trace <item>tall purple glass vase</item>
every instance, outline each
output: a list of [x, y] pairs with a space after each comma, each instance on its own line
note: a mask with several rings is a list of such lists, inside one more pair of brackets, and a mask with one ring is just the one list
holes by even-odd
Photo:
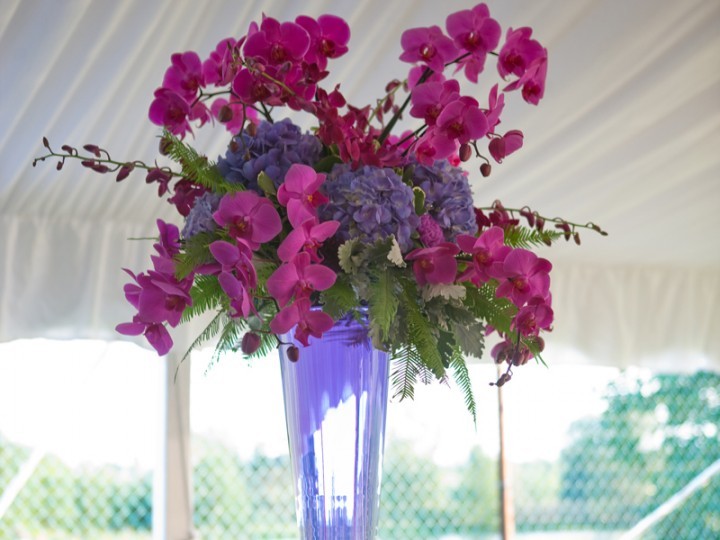
[[[365, 327], [353, 318], [344, 318], [320, 339], [311, 339], [309, 348], [295, 342], [301, 352], [298, 362], [290, 362], [286, 355], [287, 347], [281, 347], [280, 360], [288, 437], [296, 500], [297, 519], [302, 539], [325, 540], [363, 540], [375, 538], [378, 518], [385, 425], [388, 396], [388, 355], [373, 348]], [[283, 340], [292, 343], [291, 334]]]

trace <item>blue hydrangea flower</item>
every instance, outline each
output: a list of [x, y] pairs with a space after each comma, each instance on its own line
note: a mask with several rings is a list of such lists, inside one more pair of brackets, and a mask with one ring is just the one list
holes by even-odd
[[201, 232], [212, 232], [218, 226], [211, 215], [217, 210], [222, 195], [211, 192], [206, 192], [195, 200], [194, 205], [185, 220], [185, 224], [182, 231], [182, 237], [186, 239], [191, 237]]
[[468, 180], [462, 169], [452, 166], [447, 160], [435, 162], [432, 166], [416, 165], [413, 172], [413, 183], [426, 193], [425, 208], [427, 212], [441, 228], [447, 241], [454, 241], [458, 234], [476, 234], [478, 230], [473, 207], [473, 197]]
[[324, 191], [330, 202], [321, 209], [321, 219], [326, 220], [336, 220], [341, 223], [336, 236], [343, 240], [357, 238], [365, 242], [371, 242], [394, 235], [403, 251], [408, 251], [413, 247], [411, 236], [418, 226], [418, 218], [414, 210], [414, 197], [412, 189], [391, 169], [368, 166], [352, 171], [345, 165], [335, 166], [323, 186]]
[[300, 128], [292, 123], [288, 118], [275, 123], [261, 122], [254, 137], [244, 133], [234, 138], [225, 156], [218, 159], [218, 169], [229, 182], [240, 183], [255, 191], [261, 192], [257, 182], [258, 174], [263, 171], [271, 178], [277, 188], [282, 182], [287, 171], [292, 164], [299, 163], [313, 166], [321, 157], [322, 145], [318, 138], [311, 134], [303, 134]]

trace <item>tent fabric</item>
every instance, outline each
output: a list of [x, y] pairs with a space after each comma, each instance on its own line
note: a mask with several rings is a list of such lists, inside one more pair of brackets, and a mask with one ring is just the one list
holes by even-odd
[[[547, 215], [600, 223], [610, 236], [583, 233], [583, 246], [560, 244], [542, 252], [554, 262], [553, 280], [556, 326], [547, 346], [574, 347], [594, 362], [621, 366], [640, 363], [652, 365], [720, 366], [720, 211], [720, 3], [713, 0], [659, 1], [585, 0], [574, 2], [499, 0], [486, 3], [504, 28], [528, 25], [549, 51], [548, 89], [539, 107], [527, 106], [517, 94], [509, 96], [502, 128], [524, 130], [526, 147], [496, 166], [487, 180], [474, 167], [470, 176], [479, 206], [500, 198], [508, 208], [527, 205]], [[34, 337], [118, 339], [113, 326], [131, 318], [131, 309], [123, 300], [124, 266], [138, 272], [149, 266], [152, 241], [127, 239], [153, 237], [157, 217], [180, 224], [172, 209], [138, 173], [120, 183], [70, 162], [58, 173], [53, 161], [30, 167], [32, 158], [43, 153], [41, 138], [46, 135], [53, 146], [98, 143], [118, 159], [155, 160], [159, 130], [146, 119], [149, 104], [173, 53], [193, 49], [206, 56], [223, 37], [239, 36], [264, 13], [285, 21], [301, 14], [335, 13], [348, 19], [353, 32], [348, 55], [331, 63], [330, 87], [337, 82], [354, 105], [373, 103], [389, 80], [406, 76], [407, 65], [399, 62], [399, 37], [404, 28], [443, 24], [448, 13], [474, 5], [454, 0], [443, 2], [318, 1], [296, 2], [86, 1], [4, 0], [0, 16], [0, 245], [0, 341]], [[198, 133], [193, 143], [212, 158], [222, 153], [228, 135], [218, 126]], [[464, 87], [483, 102], [490, 86]], [[188, 342], [197, 325], [175, 332], [177, 341]]]

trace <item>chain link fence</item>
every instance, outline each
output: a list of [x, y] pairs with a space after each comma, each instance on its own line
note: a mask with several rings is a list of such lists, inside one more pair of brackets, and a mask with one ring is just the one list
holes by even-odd
[[[567, 441], [557, 459], [512, 463], [515, 524], [519, 538], [616, 539], [678, 493], [720, 458], [720, 373], [701, 372], [689, 375], [620, 376], [605, 388], [602, 413], [574, 421], [567, 431]], [[114, 465], [72, 466], [50, 453], [41, 453], [0, 436], [0, 539], [63, 540], [67, 539], [134, 540], [151, 538], [152, 504], [152, 474]], [[489, 540], [499, 538], [498, 463], [477, 445], [463, 463], [441, 464], [411, 440], [393, 436], [386, 443], [380, 534], [383, 539]], [[201, 539], [295, 539], [295, 511], [288, 458], [282, 455], [269, 456], [259, 452], [247, 457], [210, 436], [193, 436], [195, 526]], [[638, 537], [647, 540], [699, 540], [720, 538], [720, 475], [716, 475], [682, 499]], [[17, 490], [17, 479], [25, 474], [27, 481]], [[16, 490], [9, 506], [2, 504]]]

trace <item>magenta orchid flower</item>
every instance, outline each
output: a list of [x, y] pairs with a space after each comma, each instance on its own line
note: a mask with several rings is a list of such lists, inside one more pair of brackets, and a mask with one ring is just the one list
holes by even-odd
[[171, 66], [167, 69], [164, 77], [162, 86], [175, 92], [189, 102], [193, 101], [197, 95], [198, 89], [204, 85], [202, 67], [202, 63], [197, 53], [191, 51], [183, 53], [176, 53], [171, 56]]
[[169, 89], [160, 87], [154, 93], [154, 99], [150, 106], [149, 113], [150, 120], [155, 124], [166, 128], [173, 134], [183, 137], [188, 132], [192, 132], [188, 119], [190, 112], [190, 107], [184, 98], [175, 92]]
[[258, 31], [248, 35], [243, 50], [246, 57], [256, 57], [270, 65], [276, 66], [288, 62], [299, 62], [307, 52], [310, 45], [310, 37], [307, 31], [300, 25], [290, 22], [281, 23], [275, 19], [265, 16]]
[[497, 297], [505, 297], [510, 299], [516, 306], [521, 307], [533, 296], [538, 296], [545, 298], [549, 292], [550, 279], [549, 275], [552, 265], [548, 260], [539, 257], [530, 251], [520, 248], [512, 250], [505, 258], [503, 262], [502, 272], [504, 276], [496, 291]]
[[412, 251], [405, 258], [409, 261], [415, 261], [413, 265], [413, 270], [417, 281], [419, 285], [431, 284], [449, 284], [455, 282], [457, 271], [457, 261], [455, 257], [460, 251], [458, 246], [449, 242], [444, 242], [436, 246], [427, 248], [420, 248]]
[[445, 106], [450, 103], [460, 98], [460, 86], [457, 80], [453, 79], [442, 82], [427, 82], [416, 87], [411, 95], [411, 99], [412, 107], [409, 114], [414, 117], [423, 119], [428, 126], [434, 126], [438, 117]]
[[254, 250], [258, 249], [262, 243], [268, 242], [282, 230], [281, 218], [271, 201], [250, 191], [244, 191], [224, 196], [220, 203], [218, 209], [213, 215], [214, 220], [221, 226], [227, 228], [231, 237], [237, 240], [243, 240]]
[[231, 305], [237, 314], [243, 317], [247, 317], [253, 308], [251, 290], [257, 286], [257, 275], [252, 262], [252, 250], [248, 244], [240, 240], [235, 244], [224, 241], [215, 241], [209, 245], [210, 252], [220, 265], [220, 272], [218, 276], [218, 281], [221, 287], [231, 300]]
[[511, 329], [519, 331], [523, 336], [537, 336], [541, 330], [549, 330], [553, 320], [553, 310], [543, 298], [537, 296], [530, 299], [527, 304], [520, 309], [514, 318], [511, 325]]
[[488, 149], [491, 155], [496, 162], [501, 163], [504, 158], [523, 147], [523, 133], [518, 130], [511, 130], [502, 136], [493, 138], [488, 145]]
[[277, 334], [285, 334], [295, 327], [294, 338], [305, 346], [309, 346], [309, 336], [319, 338], [333, 327], [334, 323], [333, 319], [321, 310], [313, 310], [309, 299], [302, 298], [281, 310], [270, 323], [270, 329]]
[[498, 94], [498, 86], [496, 83], [492, 88], [489, 95], [489, 109], [485, 112], [488, 125], [488, 133], [493, 133], [495, 128], [500, 122], [500, 116], [504, 107], [504, 93]]
[[458, 235], [456, 240], [461, 250], [472, 256], [472, 265], [460, 276], [459, 280], [470, 280], [478, 286], [502, 274], [502, 264], [505, 258], [513, 249], [508, 246], [504, 245], [504, 233], [501, 227], [491, 227], [485, 231], [478, 237], [467, 235]]
[[270, 295], [277, 300], [280, 306], [286, 306], [294, 295], [296, 299], [309, 297], [312, 292], [325, 290], [329, 288], [335, 283], [337, 276], [333, 270], [326, 266], [318, 264], [311, 264], [311, 255], [302, 251], [290, 261], [282, 264], [267, 280], [267, 289]]
[[206, 84], [213, 84], [217, 86], [224, 86], [230, 84], [237, 72], [241, 64], [239, 59], [240, 55], [238, 50], [241, 44], [233, 38], [226, 38], [219, 42], [215, 49], [203, 63], [202, 68], [202, 77]]
[[432, 165], [436, 161], [447, 157], [454, 153], [457, 149], [457, 145], [456, 141], [443, 135], [436, 129], [430, 128], [425, 133], [417, 142], [415, 149], [415, 154], [419, 163], [426, 165]]
[[283, 184], [278, 188], [277, 197], [279, 204], [287, 206], [289, 216], [293, 214], [291, 222], [295, 228], [308, 218], [317, 216], [317, 207], [328, 202], [328, 198], [322, 194], [318, 190], [325, 180], [325, 175], [316, 172], [313, 168], [303, 164], [296, 164], [291, 166], [286, 174]]
[[437, 119], [437, 127], [438, 131], [450, 139], [457, 140], [460, 145], [481, 138], [487, 133], [488, 129], [487, 119], [483, 113], [479, 108], [477, 101], [469, 97], [463, 97], [452, 102], [445, 106]]
[[306, 16], [300, 16], [296, 18], [296, 23], [305, 29], [310, 37], [310, 45], [304, 57], [305, 61], [311, 64], [316, 64], [321, 71], [326, 68], [328, 59], [340, 57], [348, 51], [347, 45], [350, 38], [350, 27], [344, 19], [333, 15], [322, 15], [316, 20]]
[[320, 223], [316, 219], [310, 218], [291, 231], [278, 248], [278, 256], [282, 262], [289, 262], [296, 254], [302, 250], [310, 255], [313, 262], [321, 262], [322, 260], [318, 253], [318, 249], [322, 246], [323, 242], [334, 235], [340, 225], [340, 221], [327, 221]]
[[420, 62], [424, 64], [435, 72], [442, 73], [446, 63], [452, 61], [458, 56], [458, 52], [452, 40], [444, 34], [438, 26], [423, 28], [414, 28], [404, 31], [401, 37], [401, 43], [403, 50], [400, 60], [411, 63]]
[[469, 80], [476, 83], [478, 79], [478, 75], [483, 69], [487, 53], [495, 49], [499, 42], [501, 34], [501, 28], [498, 22], [491, 18], [486, 4], [479, 4], [470, 10], [463, 10], [449, 15], [446, 20], [446, 26], [448, 33], [453, 39], [455, 44], [459, 49], [466, 51], [471, 54], [460, 62], [465, 68], [465, 73]]
[[523, 27], [514, 30], [509, 28], [506, 35], [506, 40], [498, 55], [498, 62], [497, 66], [500, 76], [505, 79], [510, 75], [514, 75], [519, 78], [523, 76], [531, 64], [542, 57], [547, 56], [547, 52], [538, 41], [531, 39], [532, 29], [528, 27]]
[[167, 329], [163, 324], [142, 322], [138, 316], [135, 316], [132, 323], [122, 323], [117, 325], [115, 329], [119, 334], [134, 336], [139, 335], [143, 335], [160, 356], [166, 355], [171, 349], [173, 345], [173, 341]]

